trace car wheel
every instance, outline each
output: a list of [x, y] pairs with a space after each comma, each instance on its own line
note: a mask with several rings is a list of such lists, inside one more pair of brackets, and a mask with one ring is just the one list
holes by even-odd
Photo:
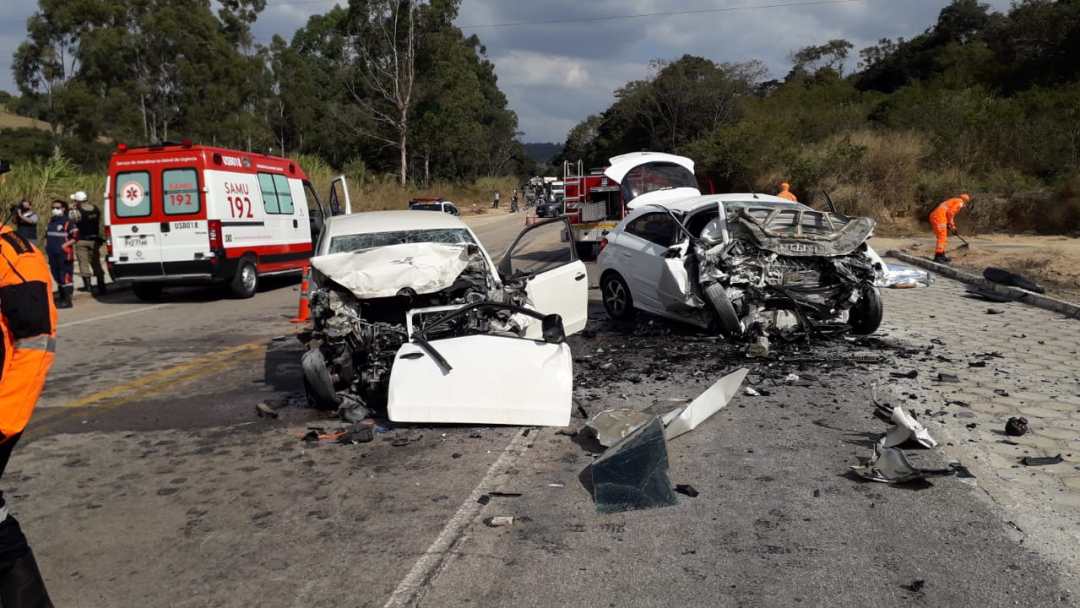
[[871, 286], [865, 286], [862, 291], [862, 296], [849, 312], [849, 324], [853, 333], [860, 335], [866, 335], [874, 333], [879, 327], [883, 318], [883, 307], [878, 288]]
[[743, 332], [742, 324], [725, 289], [721, 284], [714, 282], [704, 287], [704, 293], [711, 304], [716, 315], [717, 325], [721, 334], [729, 339], [741, 336]]
[[161, 285], [145, 283], [134, 283], [132, 287], [134, 294], [139, 300], [150, 302], [160, 300], [162, 289]]
[[233, 296], [242, 299], [251, 298], [256, 292], [258, 284], [258, 274], [255, 264], [249, 259], [244, 258], [239, 263], [236, 272], [232, 278], [229, 285], [229, 290]]
[[633, 299], [628, 286], [620, 275], [614, 272], [610, 272], [603, 277], [601, 284], [602, 297], [604, 306], [610, 318], [620, 321], [631, 320], [634, 315]]

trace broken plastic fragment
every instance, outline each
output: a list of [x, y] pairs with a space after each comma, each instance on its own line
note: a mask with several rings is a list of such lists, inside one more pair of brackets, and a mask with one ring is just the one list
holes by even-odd
[[595, 503], [598, 512], [607, 513], [675, 505], [677, 501], [668, 474], [668, 460], [663, 428], [659, 418], [655, 416], [649, 423], [638, 429], [610, 448], [591, 465], [591, 473]]
[[681, 413], [668, 424], [665, 431], [666, 439], [671, 440], [694, 429], [699, 425], [726, 405], [738, 391], [748, 372], [747, 368], [742, 368], [723, 377], [683, 409]]
[[1010, 417], [1005, 426], [1005, 433], [1010, 436], [1022, 436], [1027, 433], [1029, 427], [1027, 419], [1023, 417]]
[[897, 406], [892, 411], [891, 419], [896, 426], [889, 430], [883, 441], [883, 447], [888, 448], [899, 446], [912, 438], [921, 445], [928, 448], [936, 447], [937, 443], [930, 435], [924, 426]]
[[918, 468], [911, 464], [901, 450], [894, 448], [876, 448], [874, 456], [863, 464], [849, 467], [858, 475], [868, 480], [886, 483], [905, 483], [919, 480], [929, 476], [945, 476], [955, 474], [955, 469], [924, 469]]
[[751, 387], [747, 387], [744, 389], [744, 393], [749, 396], [758, 396], [762, 395], [758, 391]]
[[606, 448], [612, 446], [651, 420], [654, 415], [628, 408], [614, 408], [601, 411], [586, 423], [587, 427], [593, 430], [599, 443]]
[[514, 516], [494, 516], [484, 520], [485, 524], [490, 527], [505, 527], [512, 526], [514, 522]]

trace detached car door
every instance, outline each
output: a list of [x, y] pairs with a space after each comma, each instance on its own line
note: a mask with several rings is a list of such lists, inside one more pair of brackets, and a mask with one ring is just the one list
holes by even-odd
[[561, 315], [567, 336], [576, 333], [584, 329], [587, 319], [588, 293], [588, 279], [585, 265], [577, 258], [573, 240], [565, 236], [571, 234], [569, 221], [564, 217], [535, 224], [527, 228], [516, 238], [499, 263], [499, 271], [505, 280], [522, 275], [526, 277], [526, 293], [533, 308], [541, 313]]

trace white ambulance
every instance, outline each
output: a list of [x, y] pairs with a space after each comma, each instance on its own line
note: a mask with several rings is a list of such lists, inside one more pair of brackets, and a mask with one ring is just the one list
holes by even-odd
[[319, 230], [326, 213], [301, 168], [289, 159], [185, 143], [127, 149], [122, 143], [111, 158], [105, 193], [105, 213], [109, 271], [116, 280], [131, 280], [135, 294], [142, 299], [157, 299], [165, 286], [223, 282], [236, 297], [247, 298], [255, 294], [260, 276], [301, 272], [312, 253], [313, 231]]

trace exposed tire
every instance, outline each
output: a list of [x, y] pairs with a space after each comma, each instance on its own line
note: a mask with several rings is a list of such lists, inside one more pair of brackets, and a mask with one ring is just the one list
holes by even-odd
[[316, 348], [307, 351], [302, 355], [301, 360], [306, 397], [309, 405], [319, 409], [336, 409], [342, 402], [341, 398], [337, 395], [333, 385], [333, 381], [322, 352]]
[[703, 290], [716, 315], [718, 328], [721, 334], [728, 338], [736, 338], [742, 335], [743, 329], [739, 318], [724, 287], [720, 283], [713, 282], [705, 286]]
[[160, 285], [149, 283], [134, 283], [132, 286], [133, 294], [140, 300], [150, 302], [157, 301], [161, 299], [162, 286]]
[[601, 284], [602, 300], [609, 317], [618, 321], [626, 321], [632, 319], [635, 314], [632, 295], [628, 286], [621, 276], [615, 272], [609, 272], [602, 277]]
[[236, 272], [229, 283], [229, 291], [234, 297], [244, 299], [254, 297], [258, 286], [258, 274], [254, 262], [245, 258], [240, 261], [237, 267]]
[[848, 322], [853, 333], [860, 335], [868, 335], [874, 333], [879, 327], [883, 318], [883, 307], [879, 291], [876, 287], [867, 286], [862, 289], [862, 294], [858, 302], [850, 309]]

